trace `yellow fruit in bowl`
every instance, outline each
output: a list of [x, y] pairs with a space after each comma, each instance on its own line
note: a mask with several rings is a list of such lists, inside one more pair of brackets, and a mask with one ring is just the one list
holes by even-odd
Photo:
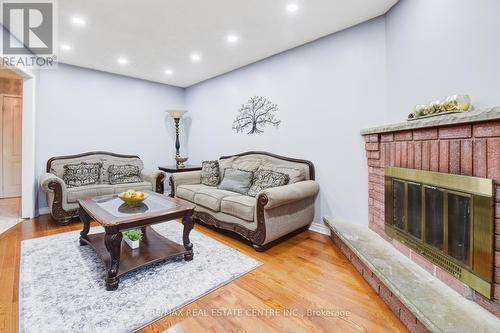
[[148, 196], [149, 195], [143, 192], [131, 190], [127, 190], [127, 191], [120, 194], [119, 195], [120, 198], [125, 202], [131, 204], [135, 204], [140, 203], [145, 200]]

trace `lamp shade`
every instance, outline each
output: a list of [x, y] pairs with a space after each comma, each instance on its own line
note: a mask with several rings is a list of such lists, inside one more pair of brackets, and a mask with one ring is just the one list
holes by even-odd
[[184, 114], [188, 112], [187, 110], [167, 110], [167, 111], [173, 119], [178, 119], [182, 118]]

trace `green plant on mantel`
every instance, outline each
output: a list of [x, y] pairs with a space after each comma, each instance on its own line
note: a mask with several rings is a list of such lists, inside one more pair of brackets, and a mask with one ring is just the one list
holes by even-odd
[[143, 236], [143, 234], [141, 230], [137, 229], [133, 229], [129, 230], [122, 232], [123, 236], [127, 238], [132, 241], [138, 241], [142, 240]]

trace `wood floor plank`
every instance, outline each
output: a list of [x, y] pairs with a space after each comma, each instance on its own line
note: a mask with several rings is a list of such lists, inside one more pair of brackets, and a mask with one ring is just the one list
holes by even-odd
[[[150, 333], [163, 332], [365, 332], [408, 332], [405, 328], [351, 264], [326, 236], [308, 231], [297, 235], [263, 253], [258, 253], [245, 243], [204, 226], [196, 225], [196, 230], [262, 262], [262, 266], [199, 299], [143, 328], [140, 332]], [[33, 220], [22, 222], [0, 236], [0, 332], [18, 332], [18, 295], [20, 244], [22, 240], [46, 236], [81, 229], [81, 225], [77, 223], [66, 226], [59, 225], [46, 215]]]

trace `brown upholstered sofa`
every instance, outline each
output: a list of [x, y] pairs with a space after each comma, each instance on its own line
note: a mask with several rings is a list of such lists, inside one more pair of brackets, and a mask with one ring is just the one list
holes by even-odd
[[[46, 172], [40, 177], [40, 186], [47, 196], [47, 201], [50, 213], [54, 219], [61, 223], [65, 224], [78, 215], [78, 205], [77, 200], [83, 198], [111, 194], [120, 193], [129, 189], [140, 190], [151, 190], [160, 193], [164, 192], [163, 181], [165, 177], [164, 173], [160, 171], [144, 169], [143, 162], [138, 156], [130, 155], [123, 155], [106, 152], [89, 152], [83, 154], [67, 156], [60, 156], [49, 159], [47, 163]], [[64, 165], [80, 163], [82, 162], [93, 163], [98, 162], [102, 163], [101, 174], [100, 180], [98, 184], [74, 187], [67, 187], [63, 179]], [[111, 185], [107, 178], [108, 165], [122, 165], [128, 164], [139, 167], [141, 182], [119, 184]]]
[[283, 171], [290, 174], [290, 180], [289, 184], [263, 190], [255, 197], [245, 195], [201, 184], [201, 171], [186, 172], [173, 174], [170, 179], [171, 195], [196, 204], [194, 219], [216, 227], [236, 232], [251, 242], [254, 248], [259, 251], [267, 249], [272, 242], [296, 230], [307, 228], [314, 219], [314, 205], [315, 197], [319, 191], [319, 185], [314, 180], [314, 165], [308, 161], [284, 157], [264, 152], [247, 152], [231, 156], [224, 156], [219, 159], [221, 178], [225, 168], [234, 168], [254, 171], [260, 168], [266, 168]]

